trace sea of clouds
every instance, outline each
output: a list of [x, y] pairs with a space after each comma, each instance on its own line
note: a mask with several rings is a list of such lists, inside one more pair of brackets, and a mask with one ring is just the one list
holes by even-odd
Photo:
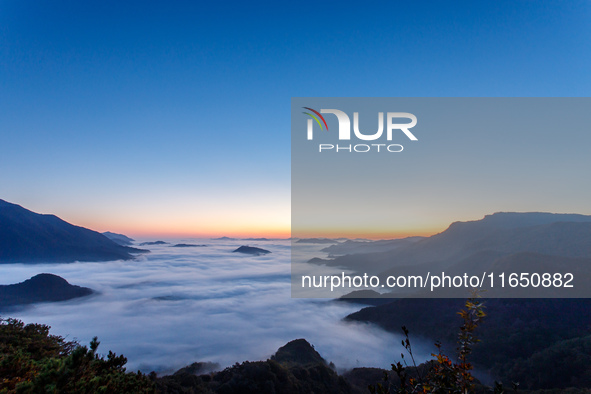
[[[53, 333], [86, 344], [96, 335], [100, 342], [99, 353], [106, 353], [110, 350], [128, 357], [128, 370], [156, 371], [161, 374], [168, 373], [196, 361], [216, 362], [225, 367], [241, 361], [265, 360], [288, 341], [299, 338], [306, 338], [327, 361], [333, 361], [339, 370], [362, 366], [389, 368], [390, 364], [400, 359], [401, 350], [400, 338], [371, 325], [341, 321], [346, 315], [359, 310], [361, 306], [321, 299], [291, 299], [290, 278], [290, 241], [264, 241], [247, 243], [271, 251], [268, 255], [254, 256], [231, 252], [246, 241], [184, 240], [166, 240], [171, 243], [191, 243], [207, 246], [203, 247], [175, 248], [168, 245], [144, 246], [152, 251], [133, 260], [94, 263], [48, 264], [23, 265], [19, 264], [0, 265], [0, 285], [21, 282], [39, 273], [51, 273], [61, 276], [73, 284], [92, 288], [99, 293], [89, 297], [64, 302], [38, 304], [10, 313], [10, 317], [50, 325]], [[425, 360], [432, 348], [415, 343], [415, 357]]]

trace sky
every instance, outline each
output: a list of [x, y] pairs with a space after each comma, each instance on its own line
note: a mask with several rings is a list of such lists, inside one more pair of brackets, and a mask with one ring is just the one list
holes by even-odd
[[[542, 212], [591, 214], [591, 183], [587, 181], [591, 167], [590, 145], [591, 98], [571, 97], [522, 97], [312, 98], [292, 99], [292, 210], [291, 223], [292, 237], [368, 238], [379, 239], [417, 235], [430, 235], [448, 227], [451, 222], [477, 220], [496, 212]], [[342, 128], [334, 115], [326, 113], [327, 130], [312, 126], [312, 140], [307, 135], [307, 122], [312, 118], [301, 111], [303, 107], [322, 109], [336, 108], [349, 116], [357, 112], [359, 128], [366, 136], [376, 133], [377, 114], [400, 110], [407, 111], [417, 118], [417, 124], [410, 129], [415, 140], [411, 140], [400, 130], [391, 131], [391, 141], [382, 125], [382, 136], [374, 140], [360, 140], [353, 134], [349, 140], [339, 138]]]
[[[135, 236], [290, 236], [290, 101], [292, 97], [586, 97], [591, 87], [591, 2], [479, 1], [442, 2], [268, 2], [58, 1], [0, 1], [0, 198], [42, 213], [53, 213], [70, 222], [100, 231], [113, 231]], [[436, 233], [440, 224], [424, 223], [424, 228]]]

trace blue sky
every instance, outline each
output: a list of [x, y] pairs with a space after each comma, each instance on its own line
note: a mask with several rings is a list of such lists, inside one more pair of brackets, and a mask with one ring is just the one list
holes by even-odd
[[588, 96], [591, 86], [591, 2], [484, 1], [446, 2], [327, 2], [279, 4], [275, 2], [221, 3], [212, 2], [4, 1], [0, 1], [0, 197], [40, 212], [51, 212], [71, 222], [97, 229], [139, 234], [288, 234], [290, 213], [290, 98], [309, 96]]

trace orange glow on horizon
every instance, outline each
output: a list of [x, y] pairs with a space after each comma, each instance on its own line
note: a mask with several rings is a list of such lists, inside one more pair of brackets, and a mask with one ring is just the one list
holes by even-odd
[[359, 238], [375, 240], [384, 239], [395, 239], [413, 236], [430, 236], [444, 231], [450, 224], [437, 223], [430, 223], [426, 226], [414, 225], [406, 226], [400, 225], [390, 229], [386, 226], [366, 227], [326, 227], [322, 226], [303, 229], [297, 228], [291, 229], [290, 215], [259, 215], [258, 220], [253, 224], [252, 216], [232, 216], [227, 214], [215, 217], [203, 218], [199, 220], [189, 217], [182, 218], [178, 217], [151, 216], [115, 217], [77, 216], [64, 218], [67, 222], [101, 232], [109, 231], [122, 234], [135, 238], [218, 238], [222, 237], [239, 238], [254, 238], [287, 239], [291, 237], [302, 238], [343, 238], [354, 239]]
[[145, 238], [266, 238], [273, 239], [304, 238], [361, 238], [374, 240], [403, 238], [411, 236], [429, 236], [442, 232], [448, 227], [450, 222], [443, 218], [431, 218], [419, 220], [405, 217], [396, 221], [373, 220], [374, 222], [352, 222], [348, 220], [316, 220], [300, 225], [296, 222], [292, 225], [290, 205], [282, 202], [270, 201], [259, 201], [255, 204], [238, 204], [221, 201], [200, 204], [182, 199], [173, 203], [164, 203], [156, 205], [138, 203], [134, 204], [106, 205], [90, 210], [84, 207], [70, 206], [59, 209], [52, 207], [31, 207], [34, 212], [51, 212], [71, 224], [102, 232], [109, 231], [140, 239]]
[[323, 231], [300, 231], [296, 234], [293, 234], [294, 237], [301, 238], [325, 238], [336, 239], [341, 238], [354, 239], [358, 238], [363, 239], [377, 240], [390, 239], [397, 239], [418, 236], [428, 237], [439, 233], [445, 229], [430, 229], [428, 230], [393, 230], [389, 231], [387, 230], [375, 231], [361, 232], [353, 230], [349, 231], [338, 230], [322, 232]]
[[281, 239], [287, 239], [291, 237], [290, 229], [286, 231], [276, 230], [277, 231], [263, 229], [259, 231], [250, 231], [246, 230], [242, 231], [238, 230], [220, 231], [211, 231], [203, 230], [182, 232], [182, 231], [144, 231], [135, 231], [131, 230], [126, 233], [121, 232], [132, 237], [145, 238], [155, 238], [159, 237], [166, 238], [218, 238], [222, 237], [237, 238], [258, 238]]
[[102, 224], [90, 228], [100, 232], [110, 231], [127, 235], [131, 237], [146, 238], [162, 237], [165, 238], [217, 238], [221, 237], [240, 238], [282, 238], [286, 239], [291, 237], [291, 228], [276, 228], [258, 227], [254, 226], [246, 228], [228, 227], [227, 230], [220, 228], [186, 228], [171, 226], [144, 227], [140, 228], [128, 226], [106, 226]]
[[225, 212], [219, 213], [210, 211], [204, 214], [190, 212], [183, 215], [176, 212], [163, 212], [155, 211], [148, 214], [139, 214], [127, 212], [116, 216], [108, 212], [109, 216], [98, 217], [95, 212], [91, 215], [69, 215], [63, 219], [70, 223], [97, 231], [104, 232], [108, 231], [138, 238], [217, 238], [221, 237], [244, 238], [289, 238], [291, 233], [289, 212], [266, 212], [260, 213], [251, 211], [243, 212]]
[[375, 240], [386, 239], [396, 239], [414, 236], [422, 236], [427, 237], [444, 231], [446, 227], [423, 229], [395, 229], [389, 230], [385, 229], [364, 231], [354, 230], [317, 230], [299, 231], [293, 235], [291, 227], [281, 227], [273, 228], [262, 226], [234, 227], [225, 229], [220, 227], [212, 228], [184, 228], [172, 226], [144, 227], [140, 229], [130, 226], [107, 226], [101, 225], [87, 227], [102, 232], [109, 231], [124, 234], [131, 237], [146, 238], [218, 238], [222, 237], [239, 238], [254, 238], [287, 239], [291, 237], [304, 238], [329, 238], [333, 239], [342, 238], [354, 239], [358, 238]]
[[[153, 225], [140, 227], [122, 224], [116, 225], [110, 225], [103, 223], [84, 223], [78, 222], [78, 225], [102, 232], [110, 231], [116, 233], [120, 233], [131, 237], [144, 238], [218, 238], [222, 237], [239, 238], [254, 238], [287, 239], [292, 237], [292, 229], [288, 226], [269, 227], [264, 225], [254, 226], [228, 226], [224, 228], [223, 225], [215, 226], [203, 226], [203, 228], [196, 228], [192, 226], [176, 226], [172, 224], [155, 226]], [[299, 238], [343, 238], [354, 239], [358, 238], [375, 240], [404, 238], [414, 236], [423, 236], [427, 237], [444, 231], [447, 226], [442, 227], [423, 229], [380, 229], [363, 231], [358, 229], [313, 229], [305, 231], [297, 231], [293, 236]]]

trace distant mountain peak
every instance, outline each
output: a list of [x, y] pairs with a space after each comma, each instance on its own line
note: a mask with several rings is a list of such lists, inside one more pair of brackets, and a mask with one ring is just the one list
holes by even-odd
[[27, 283], [35, 285], [54, 286], [69, 285], [68, 281], [60, 276], [48, 273], [42, 273], [34, 276], [26, 280], [22, 283]]
[[531, 212], [506, 212], [502, 211], [491, 214], [485, 215], [483, 219], [477, 220], [475, 222], [481, 221], [491, 224], [500, 224], [516, 226], [530, 226], [534, 225], [547, 224], [560, 221], [569, 222], [591, 222], [591, 216], [587, 215], [568, 213]]
[[262, 255], [272, 253], [269, 251], [261, 248], [248, 246], [243, 245], [232, 252], [235, 253], [241, 253], [255, 255]]
[[271, 359], [284, 364], [295, 364], [302, 365], [315, 364], [326, 365], [327, 363], [308, 341], [304, 339], [297, 339], [289, 342], [285, 345], [277, 350], [275, 354]]
[[114, 233], [109, 231], [101, 233], [111, 240], [121, 245], [126, 246], [132, 245], [135, 240], [122, 234]]

